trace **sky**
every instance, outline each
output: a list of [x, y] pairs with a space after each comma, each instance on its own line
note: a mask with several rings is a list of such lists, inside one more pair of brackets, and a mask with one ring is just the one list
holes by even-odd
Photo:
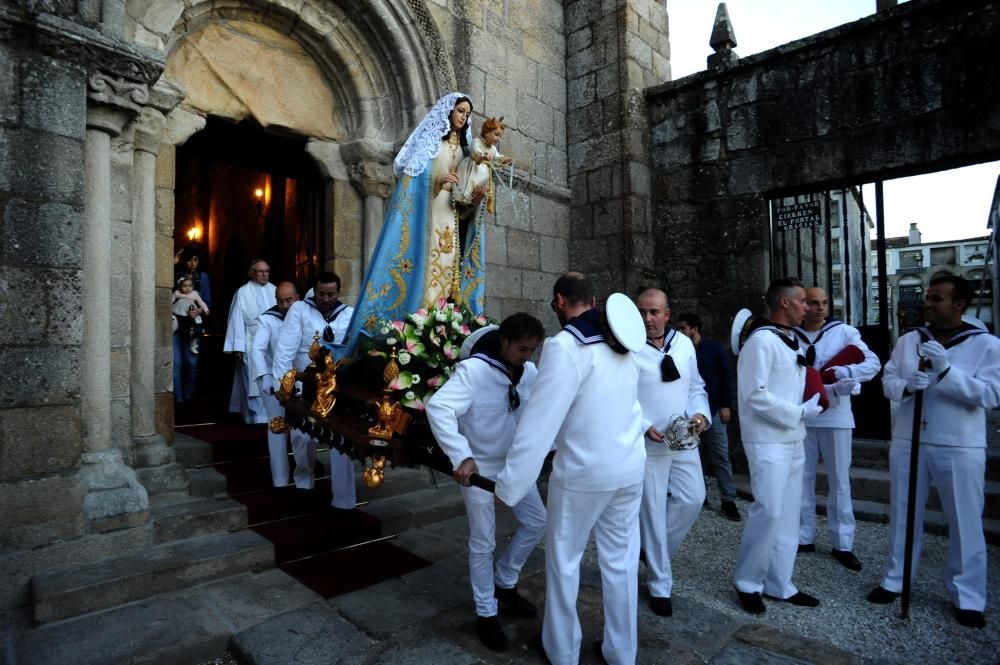
[[[917, 222], [924, 242], [966, 238], [987, 235], [986, 222], [1000, 170], [1000, 161], [955, 170], [884, 182], [886, 235], [890, 237], [906, 235], [910, 222]], [[741, 58], [874, 14], [877, 0], [727, 0], [726, 5], [737, 43], [735, 51]], [[708, 44], [718, 4], [716, 0], [667, 0], [671, 54], [670, 59], [673, 79], [678, 79], [705, 69], [707, 56], [713, 52]], [[874, 187], [865, 187], [865, 201], [871, 213], [875, 212]]]

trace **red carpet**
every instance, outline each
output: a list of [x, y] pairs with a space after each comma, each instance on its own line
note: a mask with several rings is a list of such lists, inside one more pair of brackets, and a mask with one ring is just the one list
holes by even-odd
[[[212, 444], [215, 469], [227, 477], [228, 494], [247, 507], [249, 523], [252, 529], [274, 543], [277, 566], [325, 598], [357, 590], [429, 566], [430, 562], [388, 542], [378, 542], [332, 551], [383, 536], [379, 520], [358, 511], [343, 513], [329, 510], [331, 493], [329, 480], [317, 480], [314, 490], [306, 492], [290, 488], [279, 491], [272, 489], [265, 427], [233, 424], [228, 420], [224, 423], [180, 427], [180, 432]], [[177, 422], [201, 423], [210, 422], [213, 415], [188, 410]], [[325, 474], [325, 469], [318, 462], [315, 471], [317, 478]]]

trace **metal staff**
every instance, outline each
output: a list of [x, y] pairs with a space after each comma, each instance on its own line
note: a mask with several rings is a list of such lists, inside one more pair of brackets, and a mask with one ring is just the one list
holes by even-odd
[[[909, 474], [908, 497], [904, 552], [904, 566], [901, 605], [901, 618], [908, 619], [911, 593], [911, 578], [913, 563], [913, 551], [915, 527], [915, 511], [919, 450], [924, 390], [920, 390], [915, 393], [911, 437], [911, 448]], [[918, 370], [923, 371], [926, 367], [926, 359], [922, 358], [918, 363]]]

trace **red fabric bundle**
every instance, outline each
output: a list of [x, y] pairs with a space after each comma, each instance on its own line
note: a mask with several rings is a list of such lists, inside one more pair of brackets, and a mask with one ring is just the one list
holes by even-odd
[[844, 366], [861, 363], [865, 360], [865, 356], [862, 350], [858, 347], [854, 345], [848, 345], [833, 357], [819, 370], [824, 384], [831, 384], [836, 383], [837, 379], [832, 369], [833, 367]]
[[816, 394], [820, 395], [819, 404], [824, 411], [829, 407], [829, 401], [820, 372], [813, 367], [806, 367], [805, 385], [803, 401], [808, 401]]

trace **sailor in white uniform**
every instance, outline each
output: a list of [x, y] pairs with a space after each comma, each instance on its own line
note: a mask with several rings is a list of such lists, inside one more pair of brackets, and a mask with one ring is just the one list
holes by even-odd
[[[281, 327], [278, 345], [274, 357], [271, 374], [278, 382], [292, 366], [301, 372], [310, 364], [308, 353], [315, 336], [319, 334], [321, 342], [342, 343], [354, 309], [339, 301], [341, 279], [333, 272], [322, 272], [316, 278], [314, 297], [293, 303]], [[332, 490], [333, 494], [332, 507], [349, 511], [356, 506], [355, 472], [353, 462], [348, 456], [331, 449], [330, 454]], [[291, 434], [292, 451], [296, 466], [292, 476], [297, 488], [312, 489], [314, 485], [313, 470], [318, 440], [293, 427]]]
[[270, 269], [266, 261], [254, 258], [249, 267], [249, 281], [237, 290], [230, 307], [223, 351], [237, 356], [238, 361], [235, 369], [229, 411], [235, 413], [241, 413], [246, 424], [259, 424], [267, 422], [267, 417], [256, 382], [251, 378], [249, 354], [258, 325], [258, 315], [276, 304], [274, 285], [269, 282]]
[[539, 320], [525, 313], [517, 313], [505, 319], [500, 326], [488, 326], [473, 333], [462, 345], [461, 358], [454, 375], [436, 392], [426, 406], [426, 414], [436, 441], [451, 461], [455, 477], [461, 484], [469, 525], [469, 567], [477, 618], [477, 631], [482, 642], [492, 650], [503, 651], [507, 641], [498, 617], [498, 599], [515, 615], [528, 617], [537, 615], [536, 607], [516, 591], [519, 574], [528, 557], [543, 536], [545, 528], [545, 509], [536, 486], [531, 487], [523, 499], [511, 508], [519, 525], [509, 545], [494, 566], [495, 532], [494, 494], [468, 484], [471, 472], [494, 480], [503, 467], [520, 414], [531, 395], [537, 371], [530, 358], [546, 335]]
[[[524, 409], [502, 472], [497, 475], [496, 494], [506, 505], [516, 505], [534, 487], [545, 457], [554, 444], [556, 452], [548, 487], [548, 523], [546, 541], [546, 598], [541, 646], [548, 660], [559, 665], [577, 665], [582, 635], [576, 609], [581, 558], [592, 531], [595, 536], [601, 570], [604, 607], [604, 637], [600, 647], [604, 660], [615, 665], [635, 662], [637, 651], [637, 575], [639, 548], [638, 516], [645, 463], [641, 408], [637, 396], [638, 366], [633, 352], [641, 349], [645, 337], [640, 316], [627, 296], [614, 293], [608, 300], [608, 323], [615, 334], [605, 333], [603, 314], [595, 309], [594, 285], [581, 273], [566, 273], [555, 282], [552, 306], [564, 328], [545, 341], [532, 401]], [[620, 352], [611, 346], [621, 342]]]
[[[641, 544], [646, 561], [651, 610], [659, 616], [672, 616], [671, 596], [673, 579], [671, 562], [699, 514], [706, 495], [697, 437], [708, 425], [710, 409], [704, 384], [698, 371], [696, 352], [691, 339], [666, 326], [670, 316], [667, 294], [657, 289], [648, 289], [638, 296], [636, 303], [645, 325], [647, 343], [637, 355], [640, 368], [638, 395], [643, 414], [642, 426], [645, 433], [646, 461], [640, 515]], [[665, 434], [677, 418], [682, 422], [689, 446], [680, 450], [669, 448]]]
[[983, 530], [986, 429], [985, 410], [1000, 407], [1000, 340], [980, 328], [962, 321], [962, 314], [974, 296], [970, 283], [961, 277], [947, 275], [932, 279], [925, 295], [924, 316], [928, 326], [901, 336], [884, 370], [883, 383], [885, 397], [900, 403], [894, 423], [890, 457], [891, 495], [889, 552], [881, 585], [870, 593], [867, 600], [879, 604], [892, 602], [902, 591], [911, 441], [913, 430], [914, 394], [924, 390], [919, 446], [912, 575], [916, 576], [921, 549], [924, 511], [930, 485], [936, 486], [949, 527], [949, 548], [944, 581], [960, 625], [983, 628], [987, 586], [987, 553]]
[[830, 368], [837, 382], [825, 385], [830, 405], [826, 411], [806, 422], [805, 456], [798, 552], [815, 552], [816, 522], [816, 478], [818, 459], [822, 457], [827, 473], [828, 487], [826, 512], [833, 557], [849, 570], [860, 571], [863, 566], [853, 551], [855, 528], [850, 481], [850, 469], [852, 457], [852, 433], [855, 423], [851, 407], [851, 395], [860, 392], [860, 384], [874, 378], [882, 367], [879, 359], [865, 344], [856, 328], [836, 320], [827, 321], [829, 306], [827, 294], [821, 288], [813, 287], [806, 290], [809, 311], [802, 325], [793, 329], [810, 364], [818, 370], [826, 367], [833, 358], [846, 355], [841, 352], [852, 346], [863, 360]]
[[742, 608], [752, 614], [766, 611], [761, 595], [798, 606], [817, 606], [817, 599], [798, 590], [791, 580], [797, 546], [804, 456], [805, 419], [819, 414], [818, 394], [803, 404], [806, 362], [790, 329], [801, 324], [808, 310], [804, 288], [798, 280], [784, 278], [771, 283], [766, 294], [770, 323], [754, 330], [738, 355], [738, 402], [742, 440], [749, 467], [754, 502], [749, 509], [734, 575], [734, 583]]
[[[258, 325], [250, 351], [250, 369], [252, 377], [258, 387], [269, 422], [276, 417], [284, 417], [284, 409], [274, 394], [278, 382], [271, 374], [273, 361], [278, 344], [282, 324], [288, 311], [294, 302], [298, 301], [298, 291], [292, 282], [281, 282], [276, 289], [276, 305], [260, 314], [258, 318]], [[273, 487], [286, 487], [289, 483], [288, 432], [274, 433], [268, 426], [267, 433]]]

